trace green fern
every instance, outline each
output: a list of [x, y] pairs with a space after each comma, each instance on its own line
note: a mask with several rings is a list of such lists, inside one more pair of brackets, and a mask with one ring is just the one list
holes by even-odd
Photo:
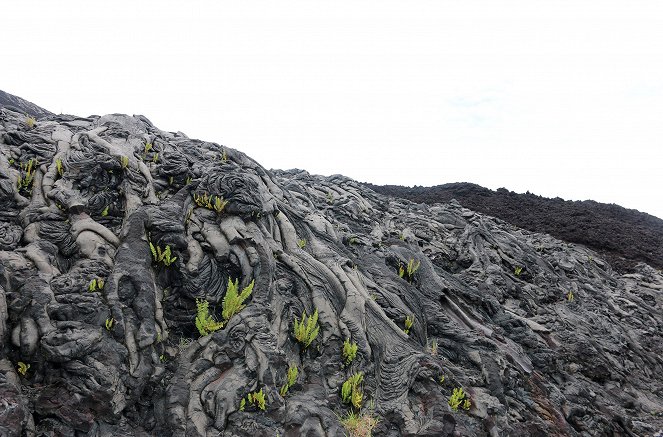
[[20, 375], [25, 376], [29, 368], [31, 367], [30, 364], [27, 364], [21, 361], [19, 361], [17, 370]]
[[238, 294], [238, 279], [233, 283], [232, 279], [229, 279], [227, 290], [222, 303], [223, 307], [222, 314], [223, 318], [226, 323], [236, 314], [240, 312], [245, 307], [244, 302], [250, 295], [252, 292], [254, 284], [254, 280]]
[[294, 337], [307, 348], [315, 339], [319, 333], [320, 327], [318, 323], [318, 311], [316, 308], [312, 316], [307, 316], [306, 311], [304, 311], [300, 322], [296, 316], [294, 320]]
[[409, 283], [414, 279], [414, 275], [419, 268], [421, 263], [420, 261], [415, 262], [415, 260], [411, 258], [408, 263], [405, 269], [402, 264], [399, 267], [399, 277], [406, 279]]
[[449, 406], [456, 412], [460, 406], [461, 407], [466, 410], [469, 410], [471, 406], [471, 403], [464, 392], [462, 388], [454, 388], [451, 396], [448, 401]]
[[211, 333], [220, 329], [224, 326], [223, 322], [217, 322], [209, 313], [209, 304], [206, 300], [200, 299], [196, 299], [197, 311], [195, 320], [195, 324], [201, 336], [205, 336]]
[[287, 376], [287, 382], [280, 388], [280, 394], [283, 398], [287, 394], [288, 390], [295, 384], [298, 376], [298, 369], [295, 364], [291, 364], [288, 369]]
[[245, 406], [247, 402], [264, 411], [266, 408], [266, 401], [264, 393], [262, 387], [259, 391], [250, 393], [246, 397], [246, 401], [242, 400], [243, 402], [240, 403], [240, 411], [243, 411], [243, 407]]
[[167, 267], [173, 264], [177, 259], [177, 257], [173, 257], [171, 249], [167, 244], [165, 249], [161, 249], [161, 247], [152, 243], [153, 242], [149, 241], [150, 251], [155, 262], [160, 263]]
[[342, 355], [346, 365], [350, 364], [355, 358], [358, 350], [358, 346], [356, 342], [351, 342], [347, 339], [344, 341]]
[[404, 333], [409, 335], [411, 329], [414, 323], [414, 316], [412, 315], [407, 315], [404, 323], [405, 327], [404, 329]]
[[357, 409], [361, 408], [363, 397], [363, 393], [360, 385], [363, 381], [364, 376], [363, 372], [359, 372], [354, 374], [343, 383], [341, 390], [341, 397], [343, 402], [350, 404]]

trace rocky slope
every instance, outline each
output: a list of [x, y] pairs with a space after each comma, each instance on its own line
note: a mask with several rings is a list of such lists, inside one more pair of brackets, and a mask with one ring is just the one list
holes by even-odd
[[605, 204], [592, 201], [566, 201], [560, 198], [551, 199], [529, 193], [518, 194], [502, 188], [495, 191], [470, 183], [452, 183], [431, 187], [406, 187], [390, 185], [382, 186], [366, 184], [369, 188], [383, 194], [404, 198], [412, 201], [431, 204], [456, 200], [463, 206], [473, 210], [497, 217], [515, 225], [535, 232], [546, 233], [565, 241], [584, 245], [600, 253], [614, 268], [623, 273], [634, 272], [636, 264], [643, 262], [659, 269], [663, 268], [663, 220], [645, 213], [611, 204]]
[[44, 117], [52, 114], [51, 112], [38, 106], [37, 105], [22, 98], [0, 90], [0, 107], [4, 107], [22, 114], [38, 118]]
[[[320, 177], [297, 171], [269, 172], [239, 151], [159, 130], [142, 116], [109, 115], [101, 117], [48, 116], [29, 127], [23, 114], [0, 108], [0, 421], [0, 434], [10, 436], [338, 436], [348, 432], [340, 421], [352, 412], [379, 420], [372, 435], [557, 436], [650, 436], [663, 427], [663, 274], [643, 263], [632, 274], [620, 275], [593, 251], [521, 229], [453, 202], [430, 206], [384, 197], [343, 176]], [[295, 320], [318, 310], [319, 334], [307, 348], [292, 335]], [[226, 286], [235, 278], [241, 290], [253, 283], [253, 291], [235, 316], [225, 318], [231, 300]], [[342, 384], [359, 371], [364, 379], [349, 396], [356, 408], [343, 401]], [[357, 355], [350, 363], [341, 353], [345, 339], [357, 345]], [[458, 387], [468, 396], [456, 411], [448, 403]], [[214, 320], [227, 322], [221, 327], [199, 311], [205, 301]], [[288, 386], [288, 369], [297, 367], [298, 374]]]

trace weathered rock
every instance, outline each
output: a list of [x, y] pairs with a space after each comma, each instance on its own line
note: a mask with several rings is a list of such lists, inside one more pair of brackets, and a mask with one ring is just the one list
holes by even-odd
[[[156, 129], [145, 117], [117, 115], [83, 118], [50, 115], [28, 127], [22, 114], [0, 108], [0, 338], [3, 342], [0, 366], [0, 430], [8, 435], [163, 436], [336, 436], [345, 433], [339, 418], [350, 411], [341, 398], [341, 384], [355, 372], [363, 372], [363, 411], [380, 419], [373, 435], [511, 435], [647, 435], [663, 428], [663, 275], [646, 264], [638, 265], [635, 273], [621, 276], [590, 250], [521, 229], [453, 203], [426, 206], [384, 197], [343, 176], [319, 177], [300, 171], [268, 171], [239, 151]], [[211, 314], [220, 322], [228, 281], [238, 279], [240, 288], [255, 283], [245, 307], [215, 332], [201, 337], [195, 323], [198, 298], [208, 301]], [[293, 320], [318, 309], [320, 333], [307, 349], [293, 337]], [[454, 411], [447, 403], [455, 387], [467, 392], [471, 408]], [[341, 354], [344, 339], [357, 343], [357, 357], [347, 366]], [[247, 394], [262, 390], [266, 399], [264, 411], [245, 401]], [[298, 381], [282, 395], [289, 365], [298, 367]], [[20, 376], [18, 362], [31, 366]], [[157, 260], [168, 247], [171, 258]], [[406, 334], [406, 319], [413, 322]]]

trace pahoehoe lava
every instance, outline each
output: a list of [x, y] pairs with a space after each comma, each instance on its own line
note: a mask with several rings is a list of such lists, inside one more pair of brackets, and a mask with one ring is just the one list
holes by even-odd
[[[663, 427], [663, 274], [646, 263], [637, 264], [629, 274], [618, 274], [600, 255], [587, 248], [531, 232], [452, 202], [428, 205], [387, 197], [343, 176], [320, 177], [301, 171], [269, 171], [238, 150], [158, 129], [144, 116], [111, 115], [84, 117], [51, 114], [29, 121], [24, 114], [0, 107], [0, 434], [10, 436], [339, 436], [346, 432], [339, 419], [351, 410], [340, 394], [342, 385], [353, 373], [362, 372], [363, 411], [379, 420], [374, 436], [651, 436]], [[255, 281], [245, 307], [211, 335], [200, 336], [195, 321], [198, 302], [207, 301], [211, 315], [219, 321], [228, 282], [236, 279], [241, 289]], [[293, 337], [293, 320], [318, 311], [320, 332], [307, 349]], [[467, 393], [468, 409], [450, 407], [449, 398], [458, 387]], [[357, 357], [347, 365], [340, 352], [346, 339], [357, 344]], [[298, 367], [298, 379], [283, 396], [280, 391], [290, 367]], [[265, 410], [241, 401], [262, 389]], [[168, 263], [155, 261], [154, 248], [171, 250]], [[217, 209], [200, 198], [223, 199], [225, 207]], [[409, 275], [407, 265], [420, 267]], [[413, 322], [407, 334], [405, 320]]]

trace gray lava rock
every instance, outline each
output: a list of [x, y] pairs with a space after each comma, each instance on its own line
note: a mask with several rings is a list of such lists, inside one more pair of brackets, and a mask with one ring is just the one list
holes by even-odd
[[[663, 274], [644, 263], [629, 275], [619, 275], [593, 251], [545, 235], [528, 232], [453, 202], [428, 206], [382, 196], [346, 177], [315, 177], [303, 171], [268, 171], [239, 151], [156, 129], [145, 117], [117, 115], [83, 118], [51, 115], [28, 127], [20, 113], [0, 108], [0, 431], [3, 435], [132, 436], [338, 436], [346, 431], [340, 419], [352, 410], [341, 398], [341, 385], [354, 373], [363, 372], [361, 413], [379, 420], [372, 435], [581, 436], [653, 435], [663, 427]], [[255, 283], [244, 307], [215, 332], [201, 336], [195, 322], [198, 304], [207, 300], [211, 316], [221, 322], [228, 281], [237, 279], [240, 289]], [[320, 333], [306, 348], [292, 334], [295, 319], [318, 310]], [[451, 409], [449, 399], [458, 387], [466, 393], [468, 409]], [[347, 364], [341, 354], [345, 339], [357, 343], [357, 358]], [[264, 411], [246, 398], [261, 389], [265, 399]], [[284, 391], [289, 366], [299, 369], [296, 383]]]

